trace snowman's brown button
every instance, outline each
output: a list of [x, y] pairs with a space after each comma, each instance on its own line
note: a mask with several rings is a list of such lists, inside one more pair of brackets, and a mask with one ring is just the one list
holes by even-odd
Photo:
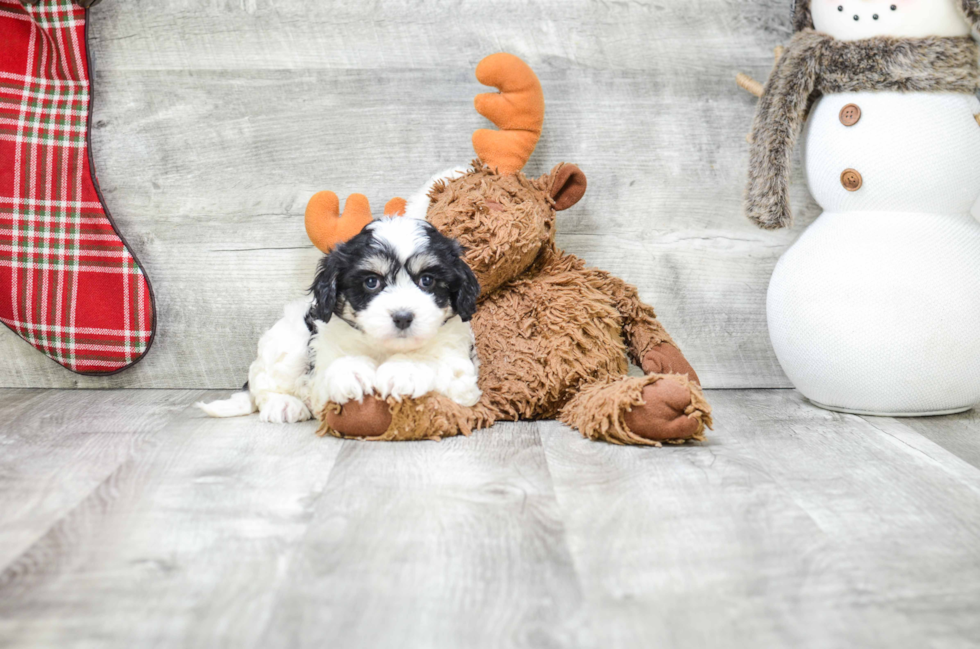
[[853, 169], [846, 169], [841, 175], [841, 183], [846, 190], [852, 192], [859, 190], [863, 184], [863, 177], [859, 172]]
[[846, 104], [841, 110], [839, 116], [841, 123], [848, 127], [852, 126], [858, 123], [861, 118], [862, 113], [860, 107], [855, 104]]

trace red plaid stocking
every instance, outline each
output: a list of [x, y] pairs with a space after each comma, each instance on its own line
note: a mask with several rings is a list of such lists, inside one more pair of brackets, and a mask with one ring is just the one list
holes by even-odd
[[144, 357], [152, 341], [155, 327], [153, 296], [144, 271], [114, 227], [93, 173], [89, 142], [91, 100], [86, 25], [87, 11], [66, 0], [43, 0], [35, 6], [23, 7], [18, 0], [0, 0], [0, 320], [33, 346], [69, 370], [87, 374], [106, 374], [121, 371]]

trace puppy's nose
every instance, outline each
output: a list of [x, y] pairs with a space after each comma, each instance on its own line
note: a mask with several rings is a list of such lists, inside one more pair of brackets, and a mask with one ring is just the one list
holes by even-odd
[[409, 311], [399, 311], [392, 313], [392, 319], [396, 327], [400, 330], [405, 330], [410, 327], [414, 319], [414, 314]]

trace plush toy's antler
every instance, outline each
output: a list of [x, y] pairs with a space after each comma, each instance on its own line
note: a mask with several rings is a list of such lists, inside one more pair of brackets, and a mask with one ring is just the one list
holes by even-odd
[[361, 194], [351, 194], [346, 201], [343, 216], [339, 210], [339, 200], [335, 192], [323, 191], [314, 195], [308, 203], [305, 214], [305, 225], [308, 236], [315, 246], [323, 252], [328, 254], [337, 244], [347, 241], [359, 233], [372, 219], [368, 198]]
[[500, 93], [486, 93], [478, 95], [474, 102], [476, 110], [499, 127], [499, 131], [480, 129], [473, 133], [472, 142], [478, 157], [486, 164], [504, 174], [512, 174], [521, 170], [532, 153], [540, 136], [544, 117], [544, 96], [539, 80], [529, 66], [518, 57], [505, 53], [497, 53], [484, 58], [476, 67], [476, 77], [482, 84], [498, 88]]

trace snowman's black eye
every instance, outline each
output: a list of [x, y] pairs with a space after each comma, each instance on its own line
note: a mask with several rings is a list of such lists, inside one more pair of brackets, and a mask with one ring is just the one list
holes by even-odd
[[838, 11], [841, 12], [845, 11], [844, 10], [844, 8], [842, 5], [838, 7]]
[[895, 5], [891, 5], [890, 8], [892, 11], [896, 11], [897, 10], [897, 6]]
[[859, 15], [854, 15], [853, 19], [856, 21], [859, 21], [860, 18]]
[[879, 16], [878, 14], [874, 14], [873, 17], [874, 20], [879, 20]]

